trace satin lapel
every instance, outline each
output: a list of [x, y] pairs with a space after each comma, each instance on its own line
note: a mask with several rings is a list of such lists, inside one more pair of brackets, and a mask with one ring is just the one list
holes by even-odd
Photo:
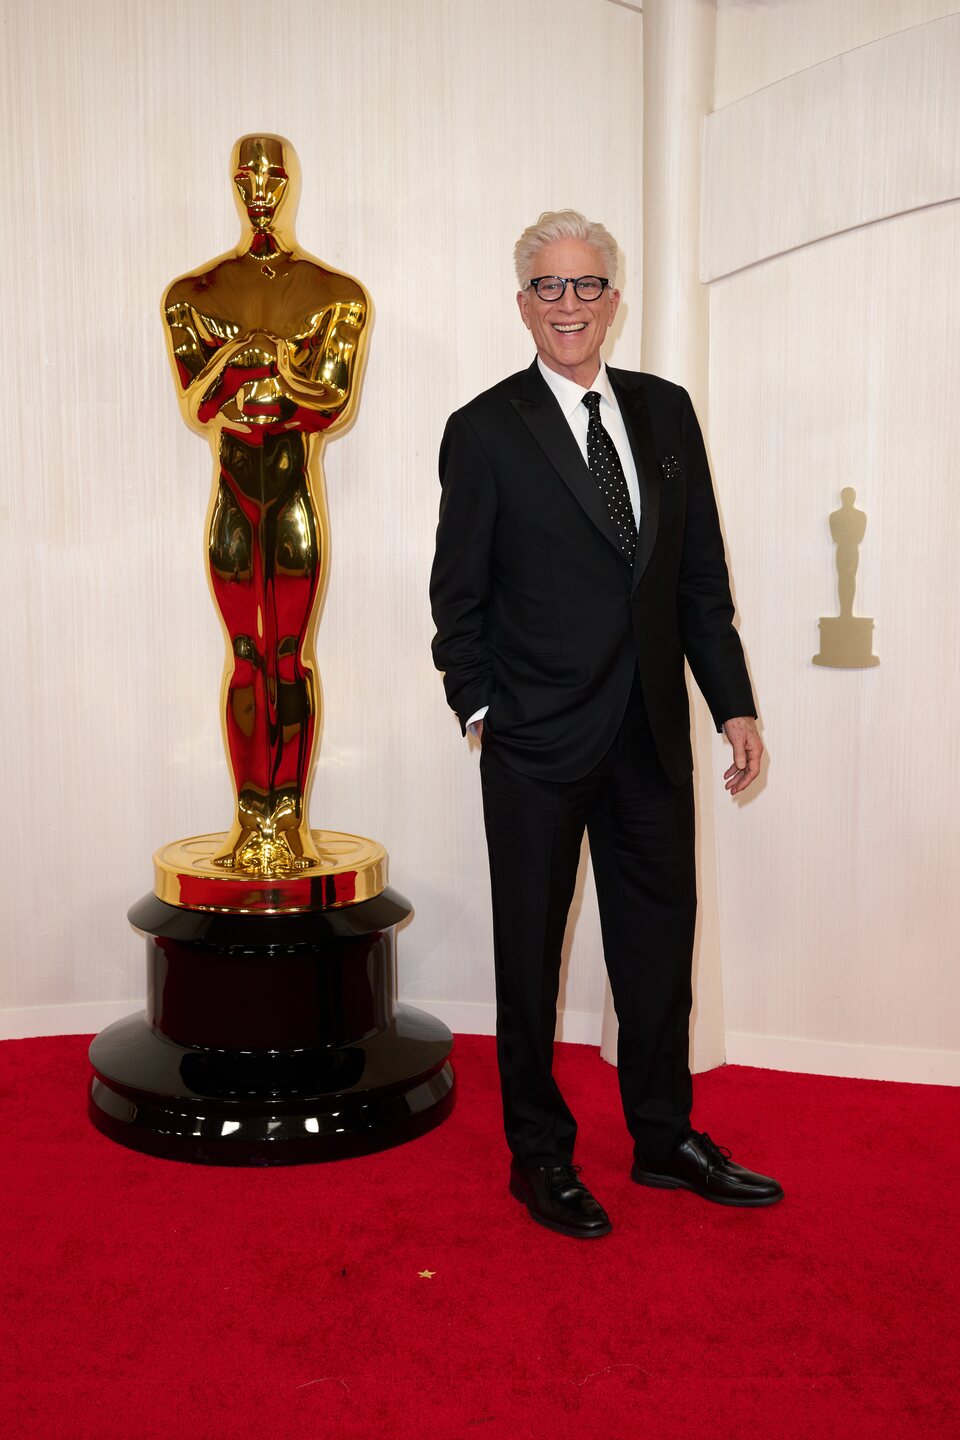
[[641, 505], [641, 518], [633, 574], [633, 588], [637, 586], [647, 566], [655, 544], [658, 530], [662, 471], [653, 433], [644, 387], [641, 382], [634, 388], [628, 388], [610, 375], [616, 393], [636, 463]]
[[562, 479], [591, 520], [619, 554], [619, 542], [605, 502], [584, 460], [556, 399], [542, 378], [535, 363], [523, 374], [520, 396], [510, 401]]

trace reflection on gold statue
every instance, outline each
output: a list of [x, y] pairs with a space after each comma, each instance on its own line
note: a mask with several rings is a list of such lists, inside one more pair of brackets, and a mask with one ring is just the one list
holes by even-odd
[[864, 538], [867, 521], [865, 513], [855, 508], [856, 491], [846, 486], [841, 492], [841, 508], [830, 515], [829, 520], [831, 535], [836, 546], [836, 559], [840, 613], [839, 617], [827, 617], [820, 620], [820, 652], [812, 658], [814, 664], [835, 668], [869, 668], [879, 664], [879, 658], [872, 654], [873, 619], [853, 616], [860, 545]]
[[311, 621], [321, 588], [327, 540], [326, 504], [319, 460], [324, 432], [344, 423], [355, 401], [368, 299], [358, 281], [331, 270], [297, 247], [293, 227], [299, 187], [299, 165], [291, 144], [277, 135], [243, 136], [233, 148], [231, 174], [244, 230], [239, 247], [172, 283], [163, 300], [168, 346], [184, 418], [211, 443], [215, 466], [208, 544], [210, 582], [225, 630], [227, 653], [221, 697], [225, 744], [236, 791], [235, 822], [213, 861], [225, 870], [279, 877], [313, 869], [322, 861], [308, 823], [306, 798], [319, 706], [312, 654]]

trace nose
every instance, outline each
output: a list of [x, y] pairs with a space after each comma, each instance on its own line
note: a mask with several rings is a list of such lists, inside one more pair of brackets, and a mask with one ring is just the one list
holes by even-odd
[[556, 302], [559, 307], [566, 312], [570, 312], [578, 308], [581, 302], [577, 296], [572, 282], [568, 281], [565, 287], [563, 295], [560, 300]]

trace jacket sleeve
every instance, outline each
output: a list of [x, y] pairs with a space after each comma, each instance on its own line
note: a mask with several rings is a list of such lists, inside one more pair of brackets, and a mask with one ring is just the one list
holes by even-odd
[[678, 594], [678, 614], [684, 650], [696, 681], [710, 709], [718, 731], [730, 717], [757, 714], [739, 635], [733, 625], [734, 613], [718, 513], [702, 435], [689, 395], [683, 390], [681, 418], [681, 457], [687, 481], [687, 505]]
[[442, 489], [430, 594], [436, 632], [432, 645], [434, 664], [443, 672], [446, 697], [464, 729], [466, 721], [492, 698], [494, 684], [491, 663], [485, 635], [485, 619], [490, 590], [493, 544], [497, 517], [497, 492], [493, 472], [475, 429], [462, 411], [450, 416], [441, 444], [439, 466]]

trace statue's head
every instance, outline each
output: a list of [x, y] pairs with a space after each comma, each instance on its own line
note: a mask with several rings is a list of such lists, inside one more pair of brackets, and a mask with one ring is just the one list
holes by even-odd
[[841, 500], [844, 506], [852, 506], [856, 498], [856, 492], [854, 488], [850, 487], [844, 487], [841, 491]]
[[231, 171], [241, 217], [257, 232], [268, 233], [292, 222], [299, 197], [300, 171], [298, 159], [291, 143], [278, 135], [245, 135], [234, 144], [231, 157]]

